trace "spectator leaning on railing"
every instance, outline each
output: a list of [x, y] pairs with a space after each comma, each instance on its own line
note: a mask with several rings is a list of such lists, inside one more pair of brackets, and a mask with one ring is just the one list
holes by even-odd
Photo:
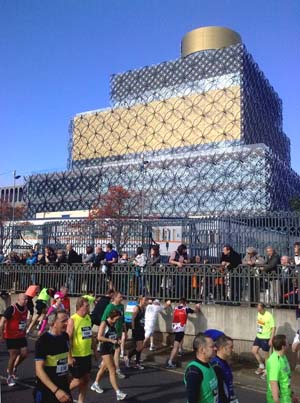
[[[177, 268], [178, 272], [182, 271], [184, 265], [189, 264], [190, 260], [187, 253], [187, 246], [184, 244], [180, 244], [182, 245], [179, 245], [176, 251], [172, 252], [170, 257], [169, 260], [169, 264], [171, 264], [177, 266]], [[178, 276], [175, 278], [176, 284], [175, 288], [176, 290], [176, 295], [177, 299], [180, 296], [185, 296], [187, 291], [187, 277], [182, 276]]]
[[246, 250], [246, 254], [244, 258], [242, 260], [242, 264], [245, 265], [249, 266], [250, 272], [251, 273], [250, 280], [250, 285], [248, 284], [250, 288], [250, 302], [256, 303], [259, 299], [260, 290], [260, 286], [259, 269], [254, 269], [260, 267], [264, 264], [264, 257], [259, 255], [257, 251], [254, 247], [249, 246]]
[[[240, 255], [235, 251], [233, 249], [230, 245], [226, 244], [228, 245], [224, 245], [222, 254], [220, 260], [221, 266], [231, 272], [235, 269], [242, 263]], [[231, 276], [230, 293], [231, 297], [231, 301], [239, 302], [240, 298], [240, 278], [237, 276]]]
[[276, 275], [277, 271], [278, 265], [280, 265], [280, 258], [276, 251], [272, 246], [268, 246], [266, 249], [266, 258], [265, 265], [260, 270], [265, 273], [268, 274], [272, 274], [272, 278], [270, 280], [268, 285], [269, 287], [269, 300], [268, 302], [272, 304], [279, 304], [279, 281]]
[[81, 259], [80, 257], [75, 250], [74, 250], [72, 245], [71, 244], [67, 244], [66, 247], [66, 256], [67, 264], [70, 265], [77, 263], [81, 263]]

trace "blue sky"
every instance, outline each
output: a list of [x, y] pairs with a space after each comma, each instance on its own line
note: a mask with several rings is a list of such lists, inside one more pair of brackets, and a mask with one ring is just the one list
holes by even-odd
[[226, 26], [240, 33], [245, 44], [283, 101], [284, 130], [291, 139], [292, 153], [292, 167], [300, 174], [300, 121], [300, 0], [209, 0], [10, 0], [0, 0], [0, 127], [1, 141], [0, 186], [12, 183], [12, 172], [15, 168], [18, 174], [27, 175], [33, 172], [43, 172], [65, 169], [67, 164], [68, 126], [71, 117], [77, 113], [109, 106], [109, 78], [111, 74], [145, 66], [180, 57], [180, 42], [185, 33], [200, 26], [215, 25]]

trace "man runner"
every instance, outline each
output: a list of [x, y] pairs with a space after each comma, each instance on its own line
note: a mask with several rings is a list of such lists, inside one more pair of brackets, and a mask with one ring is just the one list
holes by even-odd
[[86, 395], [88, 384], [90, 378], [91, 366], [92, 342], [92, 328], [91, 319], [89, 313], [89, 304], [88, 300], [82, 297], [78, 297], [76, 304], [76, 313], [72, 315], [68, 322], [67, 330], [70, 340], [70, 348], [68, 361], [73, 378], [70, 385], [70, 390], [79, 387], [78, 403], [84, 403]]
[[215, 354], [215, 346], [213, 340], [202, 333], [198, 333], [194, 339], [193, 346], [196, 356], [194, 360], [187, 365], [184, 377], [184, 382], [186, 386], [187, 398], [187, 403], [214, 403], [218, 402], [218, 381], [215, 372], [209, 362]]
[[173, 314], [172, 328], [175, 335], [174, 345], [167, 363], [167, 368], [176, 368], [174, 361], [178, 353], [179, 348], [183, 345], [184, 334], [188, 317], [188, 313], [189, 314], [200, 311], [200, 305], [198, 304], [195, 305], [195, 311], [187, 306], [187, 302], [185, 298], [180, 298], [179, 305], [175, 307]]
[[49, 314], [48, 319], [49, 331], [43, 334], [36, 342], [35, 355], [35, 366], [37, 379], [34, 393], [35, 403], [44, 403], [73, 402], [69, 388], [68, 369], [69, 335], [66, 332], [68, 316], [65, 310], [56, 310]]
[[288, 345], [285, 335], [276, 335], [273, 339], [273, 346], [274, 350], [270, 357], [266, 360], [267, 384], [267, 403], [289, 403], [298, 402], [298, 400], [294, 394], [291, 388], [291, 371], [288, 360], [286, 356], [286, 352]]
[[[255, 373], [262, 376], [264, 379], [265, 375], [265, 367], [264, 362], [268, 355], [276, 331], [275, 322], [273, 316], [270, 312], [266, 311], [264, 303], [259, 303], [257, 307], [258, 312], [257, 315], [257, 334], [252, 347], [252, 352], [258, 362], [259, 366]], [[259, 349], [263, 351], [263, 356], [259, 353]]]
[[234, 393], [233, 376], [231, 368], [228, 362], [232, 356], [233, 350], [233, 340], [229, 337], [225, 335], [221, 335], [215, 340], [215, 345], [217, 349], [217, 354], [210, 362], [212, 366], [216, 373], [218, 380], [218, 388], [219, 398], [218, 403], [240, 403]]
[[7, 372], [7, 383], [9, 387], [15, 386], [16, 382], [15, 383], [17, 367], [26, 359], [28, 353], [27, 348], [26, 331], [27, 317], [28, 313], [27, 304], [27, 296], [23, 293], [18, 295], [16, 304], [9, 306], [3, 314], [0, 324], [0, 339], [5, 339], [6, 341], [9, 357]]

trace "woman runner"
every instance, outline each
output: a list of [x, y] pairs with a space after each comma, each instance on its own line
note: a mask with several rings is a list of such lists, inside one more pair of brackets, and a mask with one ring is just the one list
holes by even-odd
[[115, 326], [116, 323], [121, 316], [120, 312], [116, 310], [112, 310], [107, 319], [101, 323], [99, 329], [97, 338], [101, 343], [100, 350], [100, 354], [103, 360], [94, 382], [91, 387], [91, 390], [95, 391], [98, 393], [103, 393], [103, 389], [100, 388], [99, 383], [105, 373], [106, 369], [108, 369], [109, 373], [110, 382], [116, 393], [116, 397], [118, 401], [125, 399], [127, 395], [120, 390], [117, 383], [116, 376], [116, 369], [114, 363], [114, 351], [116, 346], [119, 346], [120, 342], [121, 341], [117, 338], [117, 334]]

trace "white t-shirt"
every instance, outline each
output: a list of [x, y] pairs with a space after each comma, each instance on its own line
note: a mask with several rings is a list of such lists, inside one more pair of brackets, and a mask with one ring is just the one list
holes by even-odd
[[158, 313], [160, 312], [164, 309], [163, 306], [154, 304], [150, 305], [148, 305], [145, 312], [145, 328], [153, 328], [155, 325], [156, 319], [157, 321]]

